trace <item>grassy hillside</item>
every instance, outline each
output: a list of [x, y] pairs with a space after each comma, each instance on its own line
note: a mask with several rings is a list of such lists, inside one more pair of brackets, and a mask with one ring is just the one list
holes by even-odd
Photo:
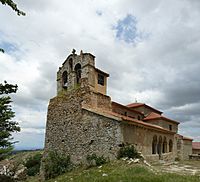
[[[133, 163], [129, 164], [128, 161], [116, 160], [103, 165], [99, 167], [93, 167], [86, 169], [82, 167], [77, 168], [72, 171], [59, 176], [57, 178], [46, 181], [49, 182], [79, 182], [200, 182], [200, 161], [185, 161], [177, 162], [171, 165], [159, 164], [155, 166], [148, 166], [141, 162], [138, 164]], [[38, 153], [42, 153], [42, 151], [31, 151], [27, 152], [20, 152], [14, 155], [12, 155], [8, 158], [15, 161], [15, 163], [22, 163], [28, 158]], [[34, 177], [28, 177], [27, 182], [38, 182], [40, 177], [36, 176]], [[190, 175], [195, 174], [197, 175]]]
[[[187, 175], [181, 174], [183, 175], [162, 172], [157, 168], [152, 167], [148, 167], [143, 164], [128, 164], [127, 162], [120, 160], [116, 160], [118, 161], [111, 162], [106, 164], [101, 167], [95, 167], [87, 169], [80, 168], [67, 173], [58, 177], [54, 179], [48, 180], [48, 182], [66, 182], [70, 181], [77, 182], [198, 182], [200, 181], [200, 177], [198, 176]], [[33, 177], [26, 181], [31, 182], [36, 182], [38, 181], [38, 177]]]

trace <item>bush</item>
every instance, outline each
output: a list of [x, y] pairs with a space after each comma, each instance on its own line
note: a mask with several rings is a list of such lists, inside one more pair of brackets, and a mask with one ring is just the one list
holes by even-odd
[[3, 175], [0, 175], [0, 181], [3, 182], [14, 182], [14, 178], [13, 180], [11, 177]]
[[27, 175], [32, 176], [34, 176], [39, 173], [40, 169], [41, 160], [42, 156], [42, 154], [36, 154], [33, 156], [28, 158], [25, 164], [25, 165], [27, 168]]
[[87, 158], [86, 158], [89, 164], [89, 166], [99, 166], [106, 163], [107, 162], [106, 157], [105, 159], [103, 155], [98, 157], [96, 154], [91, 154], [93, 155], [88, 155]]
[[55, 178], [57, 176], [71, 170], [72, 168], [72, 164], [70, 160], [70, 156], [61, 155], [54, 151], [50, 151], [47, 157], [44, 162], [45, 162], [45, 166], [44, 164], [45, 170], [45, 179]]
[[11, 156], [11, 153], [13, 149], [12, 145], [11, 147], [5, 148], [0, 148], [0, 161], [6, 159], [10, 154]]
[[122, 146], [118, 152], [117, 158], [119, 159], [124, 157], [133, 158], [141, 158], [140, 154], [139, 154], [133, 145], [128, 145], [126, 146]]

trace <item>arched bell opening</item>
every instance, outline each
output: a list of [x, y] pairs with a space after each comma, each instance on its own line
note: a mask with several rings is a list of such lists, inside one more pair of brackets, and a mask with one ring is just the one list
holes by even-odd
[[62, 84], [63, 88], [67, 88], [68, 84], [68, 75], [67, 71], [64, 71], [62, 75]]
[[81, 78], [81, 71], [82, 73], [81, 68], [81, 64], [79, 63], [78, 64], [77, 63], [75, 67], [74, 71], [75, 69], [76, 79], [76, 84], [80, 84]]

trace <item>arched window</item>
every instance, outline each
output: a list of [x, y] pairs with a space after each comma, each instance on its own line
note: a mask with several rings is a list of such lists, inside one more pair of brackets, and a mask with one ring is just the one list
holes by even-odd
[[81, 64], [77, 63], [79, 64], [76, 64], [75, 68], [76, 78], [76, 83], [79, 84], [80, 84], [81, 76]]
[[167, 151], [167, 142], [166, 137], [164, 137], [163, 144], [163, 153], [166, 153]]
[[157, 147], [157, 152], [159, 155], [160, 157], [162, 153], [162, 137], [160, 135]]
[[67, 88], [68, 80], [68, 75], [67, 71], [64, 71], [62, 75], [62, 84], [63, 88]]
[[173, 147], [173, 143], [171, 139], [169, 141], [169, 152], [172, 152]]
[[157, 144], [157, 137], [158, 136], [154, 135], [152, 143], [152, 154], [156, 154]]
[[71, 57], [69, 60], [69, 71], [73, 71], [73, 61]]

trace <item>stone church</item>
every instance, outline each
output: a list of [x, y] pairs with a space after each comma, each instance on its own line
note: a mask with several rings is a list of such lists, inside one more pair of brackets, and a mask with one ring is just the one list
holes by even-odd
[[106, 94], [107, 90], [107, 81], [109, 74], [95, 67], [95, 56], [90, 53], [84, 53], [81, 51], [79, 56], [73, 49], [73, 53], [69, 55], [57, 72], [57, 96], [50, 100], [48, 108], [45, 143], [45, 154], [52, 150], [71, 156], [72, 162], [76, 163], [80, 163], [85, 161], [88, 154], [104, 155], [112, 160], [116, 158], [118, 150], [123, 146], [127, 144], [134, 144], [137, 149], [145, 156], [146, 160], [154, 162], [159, 160], [172, 161], [176, 159], [187, 159], [189, 154], [192, 154], [192, 139], [179, 135], [178, 130], [179, 122], [164, 116], [162, 112], [144, 103], [132, 103], [125, 105], [112, 101], [111, 97]]

